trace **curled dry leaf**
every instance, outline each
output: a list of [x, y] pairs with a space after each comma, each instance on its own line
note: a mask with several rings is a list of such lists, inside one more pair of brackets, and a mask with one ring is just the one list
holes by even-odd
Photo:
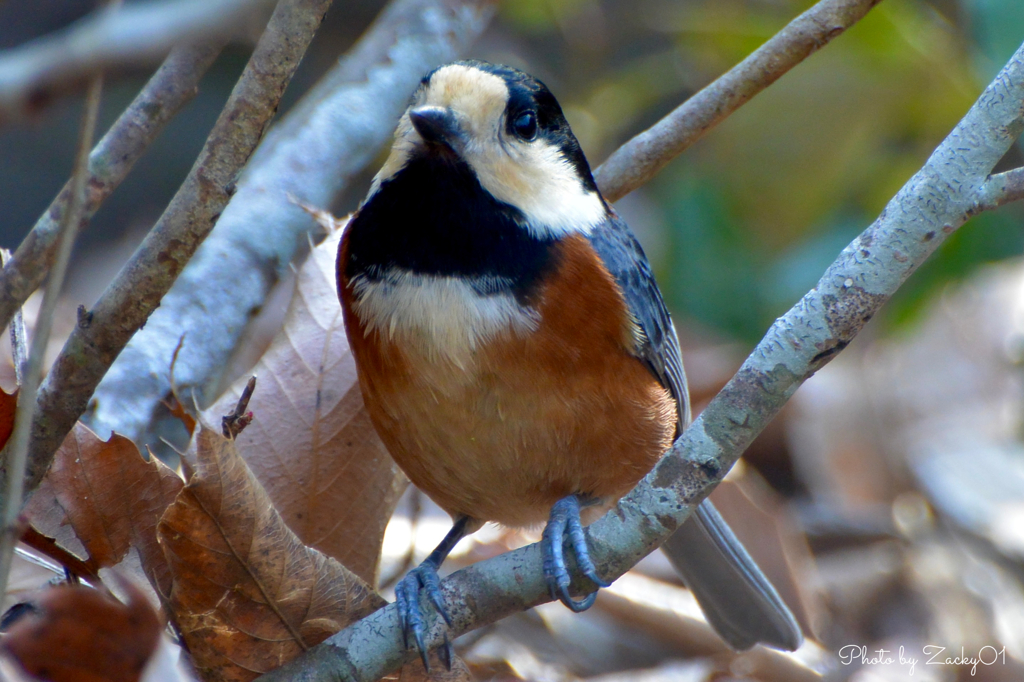
[[[314, 249], [298, 274], [295, 292], [283, 329], [254, 370], [259, 382], [248, 406], [256, 418], [237, 438], [238, 450], [272, 499], [283, 519], [304, 543], [332, 557], [371, 584], [375, 582], [384, 530], [406, 482], [374, 430], [364, 406], [345, 333], [336, 292], [335, 261], [341, 234], [340, 228]], [[241, 380], [204, 413], [207, 423], [219, 424], [221, 417], [233, 410], [246, 381]]]
[[160, 523], [158, 533], [169, 562], [173, 579], [169, 606], [204, 680], [249, 680], [283, 664], [356, 619], [362, 618], [385, 603], [367, 584], [332, 558], [306, 546], [283, 522], [267, 494], [236, 450], [235, 443], [209, 427], [201, 425], [196, 438], [196, 471]]
[[14, 657], [25, 671], [36, 678], [58, 682], [135, 682], [139, 679], [158, 643], [163, 624], [161, 619], [140, 589], [128, 581], [124, 581], [122, 586], [128, 596], [128, 603], [122, 603], [105, 592], [81, 586], [59, 586], [44, 591], [39, 598], [36, 611], [23, 617], [14, 624], [0, 646], [4, 652]]
[[8, 394], [0, 388], [0, 449], [4, 446], [13, 431], [17, 400], [17, 390], [12, 394]]
[[177, 475], [155, 458], [144, 460], [133, 442], [115, 433], [105, 442], [80, 422], [65, 439], [42, 483], [25, 507], [25, 513], [34, 529], [48, 537], [55, 538], [62, 547], [75, 553], [87, 552], [90, 565], [109, 568], [123, 560], [131, 545], [137, 548], [146, 577], [162, 595], [170, 590], [170, 579], [164, 555], [156, 540], [156, 526], [163, 512], [176, 497], [184, 484]]

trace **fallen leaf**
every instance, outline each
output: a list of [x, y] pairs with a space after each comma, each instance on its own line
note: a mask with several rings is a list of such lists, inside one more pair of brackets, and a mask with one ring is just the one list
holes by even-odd
[[167, 506], [175, 499], [183, 484], [180, 478], [157, 459], [144, 460], [133, 442], [116, 433], [106, 442], [79, 422], [62, 444], [42, 483], [25, 507], [25, 514], [34, 528], [45, 536], [56, 539], [63, 548], [75, 554], [86, 553], [92, 565], [111, 568], [123, 559], [131, 546], [137, 547], [146, 577], [162, 595], [170, 589], [170, 578], [163, 553], [156, 540], [156, 525]]
[[[256, 419], [237, 438], [237, 448], [271, 498], [286, 523], [304, 543], [336, 559], [370, 584], [375, 584], [384, 529], [407, 482], [374, 430], [364, 407], [336, 293], [335, 260], [342, 230], [337, 230], [315, 249], [299, 271], [294, 295], [283, 329], [254, 370], [259, 379], [249, 407]], [[233, 410], [246, 381], [240, 380], [205, 413], [206, 422], [216, 424]]]
[[129, 596], [127, 603], [121, 603], [104, 591], [80, 586], [63, 585], [44, 590], [36, 604], [37, 611], [27, 614], [14, 623], [0, 645], [4, 652], [13, 656], [25, 671], [36, 678], [58, 682], [136, 682], [157, 645], [163, 625], [161, 619], [140, 589], [128, 581], [124, 581], [123, 588]]
[[168, 560], [173, 578], [169, 604], [203, 680], [249, 680], [286, 662], [353, 621], [363, 617], [386, 603], [363, 581], [332, 558], [306, 546], [285, 524], [261, 485], [237, 451], [235, 443], [208, 426], [200, 425], [196, 439], [196, 471], [159, 523], [158, 534]]
[[13, 431], [17, 401], [17, 390], [12, 394], [8, 394], [0, 388], [0, 449], [4, 446]]

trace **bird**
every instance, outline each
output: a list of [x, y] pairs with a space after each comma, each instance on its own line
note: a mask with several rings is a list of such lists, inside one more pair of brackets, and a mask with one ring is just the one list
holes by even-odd
[[[590, 608], [598, 592], [574, 599], [564, 553], [567, 542], [580, 571], [599, 587], [608, 587], [591, 560], [583, 528], [611, 508], [651, 470], [691, 419], [688, 390], [676, 331], [647, 259], [633, 232], [601, 194], [582, 150], [553, 94], [542, 82], [518, 69], [469, 59], [444, 65], [424, 76], [397, 126], [391, 150], [342, 236], [337, 263], [338, 291], [348, 338], [368, 416], [395, 461], [414, 484], [453, 517], [453, 527], [438, 547], [395, 586], [399, 620], [408, 645], [411, 636], [426, 666], [424, 596], [450, 625], [441, 595], [437, 570], [458, 541], [489, 522], [517, 528], [545, 525], [541, 540], [545, 578], [552, 596], [576, 612]], [[697, 597], [714, 628], [737, 650], [761, 643], [793, 651], [803, 637], [792, 614], [708, 500], [666, 544], [670, 558]]]

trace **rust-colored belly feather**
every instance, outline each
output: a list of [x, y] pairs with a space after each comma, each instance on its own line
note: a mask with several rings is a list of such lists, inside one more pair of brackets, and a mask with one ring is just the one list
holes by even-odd
[[367, 333], [353, 310], [347, 282], [340, 282], [347, 326], [369, 415], [393, 457], [413, 482], [449, 513], [512, 526], [526, 526], [544, 522], [553, 503], [568, 494], [581, 493], [601, 502], [588, 517], [623, 496], [647, 473], [672, 441], [676, 428], [676, 404], [669, 393], [631, 352], [633, 327], [622, 296], [585, 238], [573, 236], [562, 240], [557, 268], [543, 282], [534, 302], [540, 318], [535, 332], [502, 334], [475, 349], [469, 362], [455, 363], [375, 330]]

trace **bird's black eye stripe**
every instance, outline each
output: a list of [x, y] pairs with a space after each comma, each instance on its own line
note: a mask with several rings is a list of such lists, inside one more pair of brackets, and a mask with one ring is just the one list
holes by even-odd
[[538, 130], [538, 126], [536, 113], [528, 110], [518, 113], [514, 118], [512, 122], [512, 129], [517, 136], [526, 141], [531, 141], [536, 138]]

